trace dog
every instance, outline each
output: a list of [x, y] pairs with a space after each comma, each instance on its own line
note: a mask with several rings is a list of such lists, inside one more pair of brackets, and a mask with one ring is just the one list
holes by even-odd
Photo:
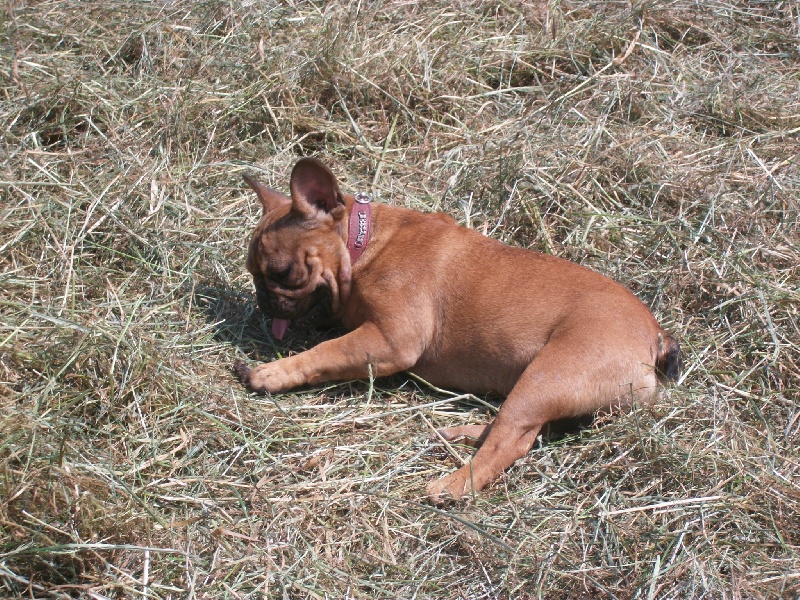
[[497, 393], [506, 398], [491, 424], [443, 428], [436, 433], [445, 441], [466, 439], [479, 448], [470, 463], [428, 485], [427, 496], [435, 504], [482, 489], [530, 450], [544, 424], [629, 405], [634, 398], [645, 403], [653, 398], [659, 380], [677, 380], [681, 369], [680, 344], [660, 326], [649, 309], [625, 287], [602, 275], [567, 260], [507, 245], [460, 225], [443, 213], [432, 214], [371, 202], [368, 194], [343, 194], [333, 172], [319, 160], [309, 157], [298, 160], [290, 176], [290, 198], [269, 188], [247, 174], [244, 178], [259, 198], [264, 212], [250, 240], [246, 268], [252, 275], [259, 307], [270, 318], [273, 337], [282, 339], [292, 321], [320, 306], [350, 332], [319, 344], [308, 351], [250, 368], [239, 360], [234, 368], [244, 384], [259, 393], [281, 392], [306, 384], [384, 376], [408, 370], [435, 386], [480, 394]]

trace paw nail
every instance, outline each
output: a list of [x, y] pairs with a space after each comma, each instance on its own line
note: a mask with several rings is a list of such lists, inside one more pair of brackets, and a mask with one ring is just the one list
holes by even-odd
[[240, 360], [236, 360], [234, 364], [234, 370], [239, 378], [241, 382], [247, 384], [249, 381], [251, 370], [244, 361]]

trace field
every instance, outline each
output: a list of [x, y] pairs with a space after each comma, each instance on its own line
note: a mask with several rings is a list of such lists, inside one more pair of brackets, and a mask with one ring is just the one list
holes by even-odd
[[[17, 1], [0, 7], [0, 596], [12, 598], [499, 598], [799, 598], [800, 587], [800, 5], [794, 1], [415, 2]], [[380, 202], [451, 214], [461, 223], [505, 242], [565, 257], [613, 277], [632, 289], [683, 344], [685, 372], [656, 402], [567, 435], [548, 437], [488, 488], [468, 500], [438, 509], [425, 502], [425, 484], [469, 459], [469, 447], [446, 450], [429, 438], [435, 426], [488, 422], [498, 402], [436, 389], [408, 375], [320, 386], [268, 397], [247, 394], [230, 369], [237, 357], [253, 363], [296, 352], [338, 333], [292, 328], [283, 343], [271, 339], [268, 321], [258, 312], [244, 263], [247, 239], [261, 209], [241, 178], [246, 171], [285, 191], [292, 164], [306, 154], [329, 163], [347, 191], [371, 190]]]

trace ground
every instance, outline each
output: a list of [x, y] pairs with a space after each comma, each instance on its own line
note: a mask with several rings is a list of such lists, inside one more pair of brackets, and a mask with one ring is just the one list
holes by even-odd
[[[800, 11], [796, 2], [401, 2], [8, 1], [0, 12], [0, 596], [30, 598], [797, 598], [800, 593], [800, 234]], [[246, 170], [284, 191], [291, 166], [302, 155], [315, 155], [330, 165], [347, 190], [371, 190], [379, 202], [449, 213], [460, 222], [505, 242], [565, 257], [612, 276], [633, 290], [682, 343], [686, 371], [656, 402], [564, 437], [544, 440], [494, 484], [467, 501], [437, 510], [424, 500], [425, 483], [456, 468], [472, 451], [464, 446], [448, 453], [428, 437], [435, 426], [487, 422], [495, 399], [459, 397], [407, 376], [322, 386], [262, 398], [247, 394], [230, 370], [235, 359], [266, 360], [303, 349], [334, 333], [292, 328], [284, 343], [275, 343], [257, 309], [244, 263], [247, 238], [260, 209], [241, 177]]]

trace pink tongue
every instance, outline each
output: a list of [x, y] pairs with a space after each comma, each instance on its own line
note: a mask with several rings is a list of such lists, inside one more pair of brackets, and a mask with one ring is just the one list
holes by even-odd
[[290, 321], [286, 319], [273, 318], [272, 321], [271, 330], [274, 337], [278, 340], [282, 340], [285, 334], [289, 327]]

